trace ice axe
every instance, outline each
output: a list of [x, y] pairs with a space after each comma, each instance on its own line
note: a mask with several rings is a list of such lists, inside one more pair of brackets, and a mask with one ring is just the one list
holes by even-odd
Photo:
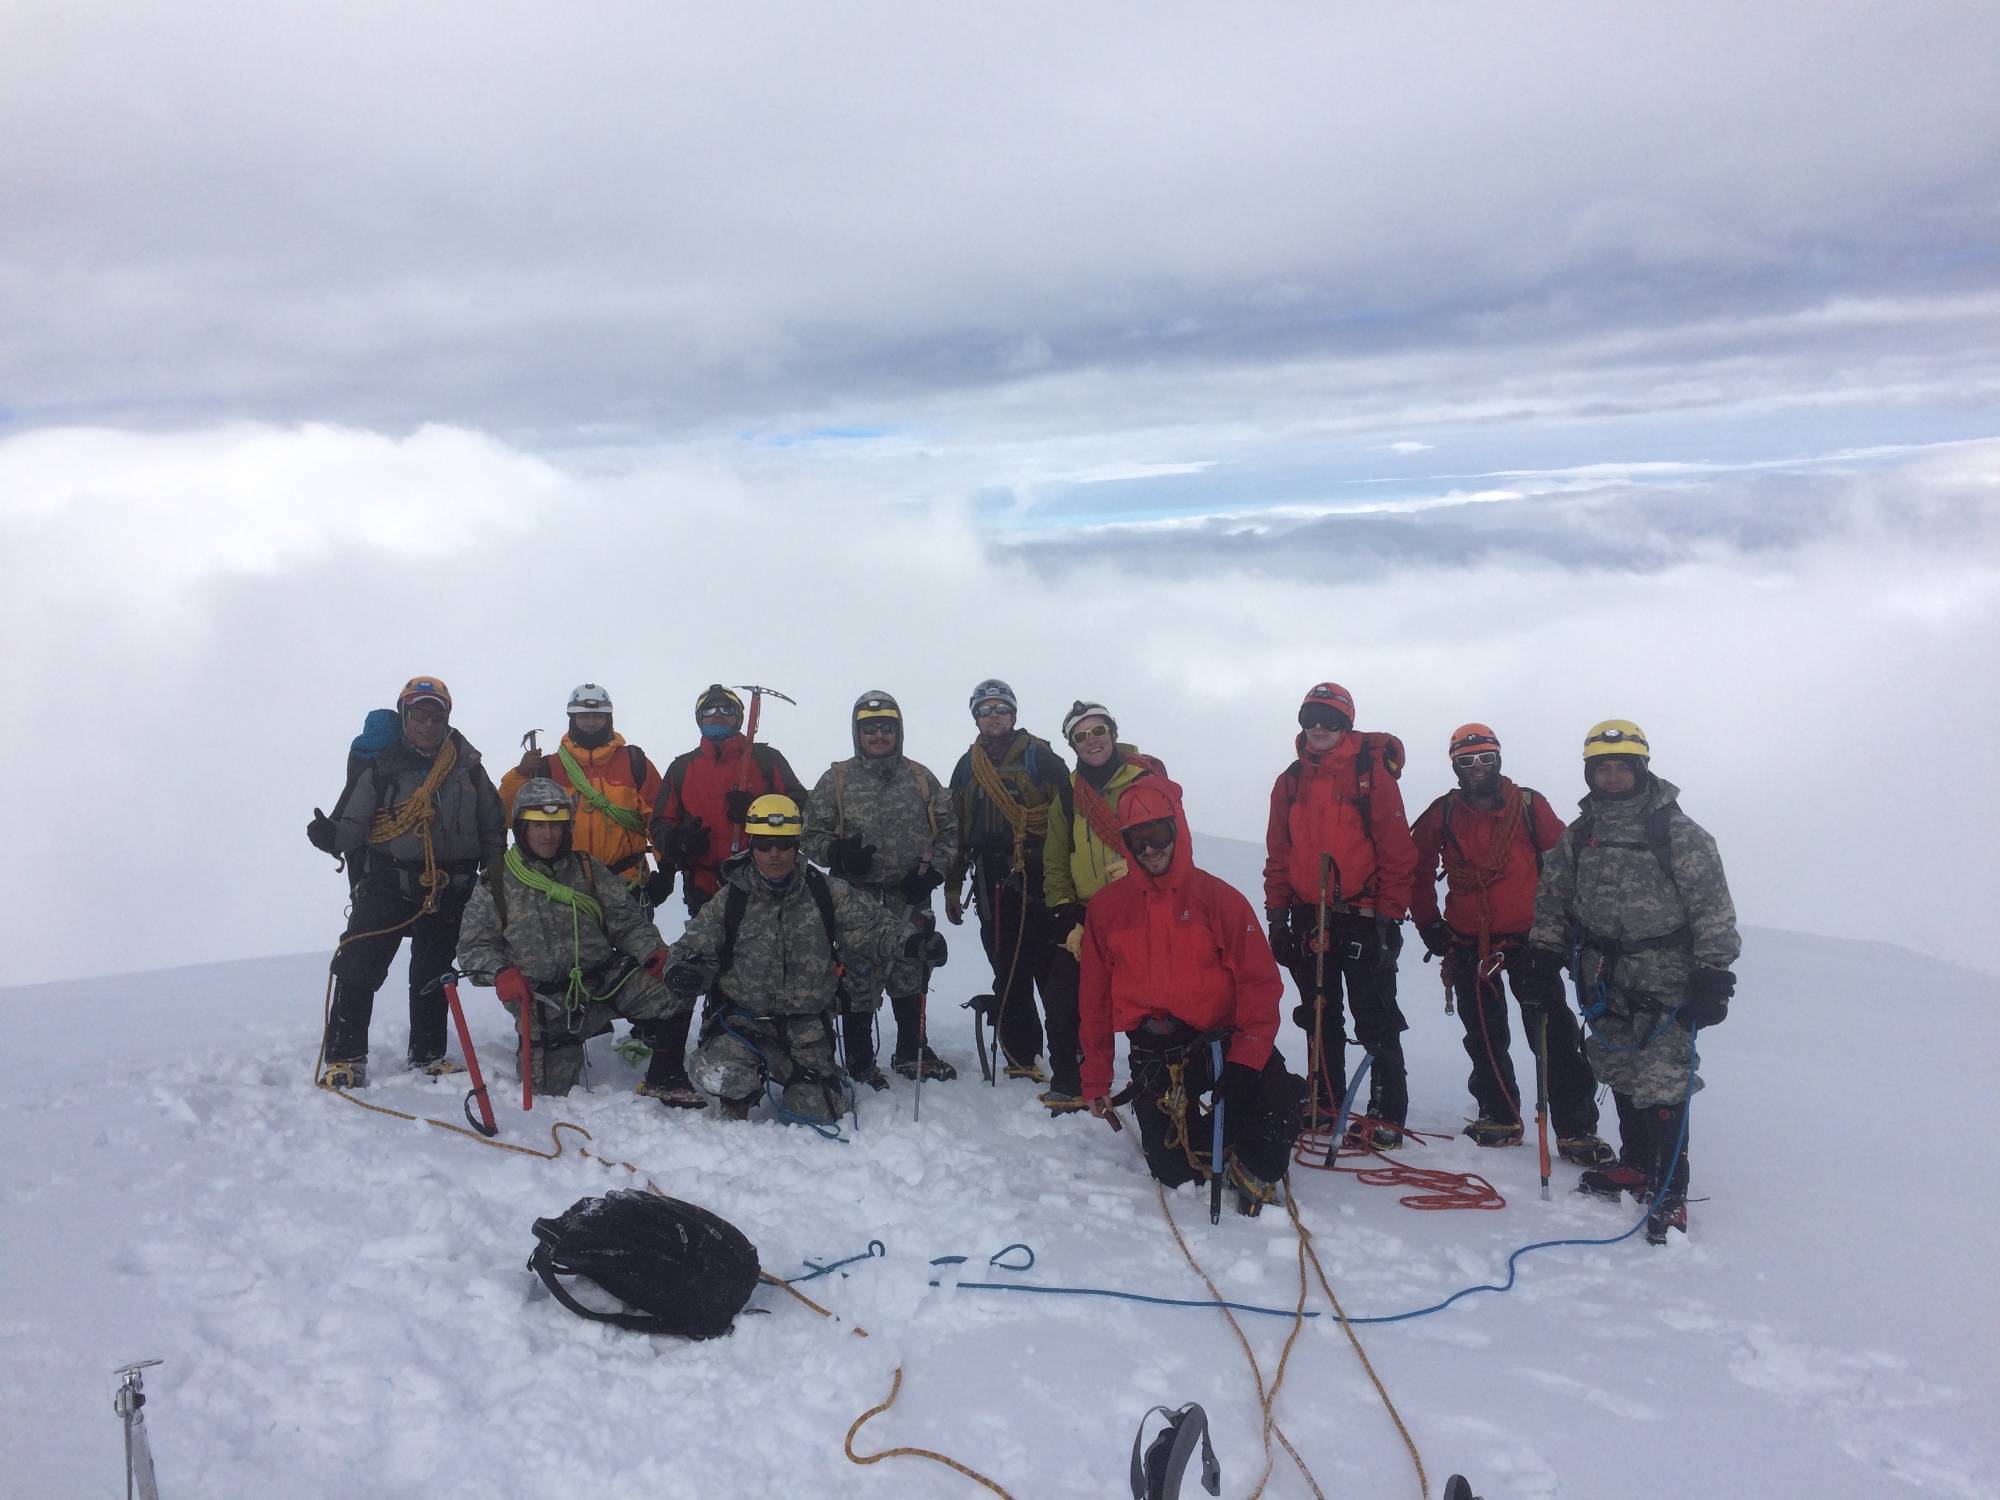
[[[754, 757], [749, 751], [754, 750], [755, 738], [761, 715], [761, 699], [768, 695], [797, 707], [797, 701], [781, 691], [762, 685], [734, 684], [735, 691], [751, 693], [750, 707], [745, 725], [746, 753], [738, 773], [736, 791], [746, 791], [745, 779], [755, 771]], [[739, 850], [742, 837], [741, 829], [731, 829], [731, 851]]]

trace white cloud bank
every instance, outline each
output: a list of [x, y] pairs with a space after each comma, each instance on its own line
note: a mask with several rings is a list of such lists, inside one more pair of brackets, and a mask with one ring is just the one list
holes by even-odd
[[1990, 664], [2000, 657], [2000, 560], [1983, 534], [1964, 542], [1873, 523], [1872, 492], [1937, 499], [1939, 517], [2000, 493], [2000, 445], [1923, 455], [1884, 475], [1828, 478], [1829, 535], [1782, 554], [1714, 551], [1655, 574], [1497, 563], [1306, 580], [1214, 567], [1142, 574], [1109, 558], [1056, 574], [988, 541], [969, 518], [977, 474], [909, 450], [837, 460], [724, 446], [630, 452], [564, 468], [476, 433], [426, 428], [401, 439], [336, 428], [237, 427], [162, 438], [68, 430], [0, 441], [0, 545], [11, 650], [0, 661], [0, 691], [20, 716], [16, 755], [41, 797], [0, 870], [10, 980], [331, 945], [344, 888], [300, 834], [311, 807], [336, 795], [347, 738], [410, 672], [439, 672], [454, 687], [460, 727], [501, 766], [525, 728], [555, 729], [568, 687], [592, 679], [614, 689], [623, 729], [661, 760], [692, 743], [691, 700], [709, 680], [770, 682], [801, 699], [770, 710], [768, 732], [808, 778], [846, 749], [846, 705], [865, 687], [888, 687], [906, 702], [913, 752], [943, 774], [971, 736], [963, 695], [981, 676], [1006, 676], [1022, 695], [1027, 726], [1050, 735], [1073, 696], [1109, 702], [1129, 736], [1170, 762], [1203, 830], [1256, 840], [1302, 688], [1331, 675], [1355, 691], [1364, 725], [1401, 732], [1413, 752], [1405, 797], [1417, 807], [1444, 788], [1444, 736], [1467, 717], [1500, 729], [1512, 771], [1563, 806], [1573, 798], [1582, 729], [1613, 713], [1643, 722], [1691, 812], [1719, 835], [1748, 921], [1903, 941], [1991, 968], [1982, 932], [2000, 864], [1982, 768], [1963, 752], [2000, 741]]

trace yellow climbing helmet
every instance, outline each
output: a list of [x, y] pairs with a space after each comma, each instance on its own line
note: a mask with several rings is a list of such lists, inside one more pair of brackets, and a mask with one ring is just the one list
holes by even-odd
[[802, 834], [803, 820], [799, 806], [791, 797], [768, 792], [752, 801], [745, 816], [744, 825], [746, 833], [754, 837], [797, 839]]
[[1626, 755], [1633, 756], [1643, 761], [1649, 760], [1650, 752], [1648, 741], [1642, 729], [1630, 720], [1612, 719], [1595, 724], [1588, 732], [1584, 743], [1583, 756], [1585, 760], [1603, 756]]

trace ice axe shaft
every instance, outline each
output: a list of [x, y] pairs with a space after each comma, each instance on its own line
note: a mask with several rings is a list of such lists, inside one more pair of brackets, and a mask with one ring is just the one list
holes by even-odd
[[[796, 700], [781, 691], [763, 685], [735, 684], [735, 691], [751, 693], [751, 702], [745, 725], [746, 748], [753, 750], [761, 714], [761, 700], [767, 694], [797, 707]], [[746, 753], [739, 768], [733, 791], [747, 791], [747, 779], [755, 772], [754, 756]], [[741, 829], [731, 829], [731, 850], [736, 853], [744, 845]]]
[[[490, 1138], [498, 1135], [498, 1129], [466, 1020], [461, 1006], [456, 979], [450, 979], [444, 984], [444, 993], [458, 1036], [472, 1086], [466, 1100], [467, 1119], [482, 1134]], [[479, 1112], [479, 1121], [472, 1120], [471, 1107], [476, 1102]]]

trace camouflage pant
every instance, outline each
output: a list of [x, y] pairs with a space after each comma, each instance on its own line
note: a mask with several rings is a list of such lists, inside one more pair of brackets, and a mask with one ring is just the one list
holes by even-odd
[[1585, 1050], [1598, 1080], [1642, 1107], [1675, 1106], [1705, 1084], [1690, 1072], [1695, 1050], [1692, 1034], [1673, 1020], [1670, 1013], [1648, 1009], [1620, 1010], [1620, 996], [1612, 995], [1604, 1012], [1590, 1021]]
[[[538, 1096], [567, 1094], [582, 1078], [587, 1040], [610, 1032], [614, 1020], [622, 1017], [638, 1022], [656, 1019], [687, 1004], [644, 970], [635, 969], [608, 997], [564, 1012], [553, 998], [545, 998], [534, 1007], [531, 1069], [533, 1090]], [[519, 1078], [518, 1006], [503, 1002], [515, 1019], [514, 1077]], [[538, 989], [538, 995], [547, 996], [547, 989]]]
[[756, 1017], [712, 996], [694, 1063], [694, 1080], [705, 1091], [731, 1101], [756, 1096], [767, 1077], [780, 1085], [785, 1110], [810, 1121], [832, 1123], [840, 1113], [838, 1074], [831, 1021], [826, 1014]]
[[[851, 959], [846, 967], [845, 983], [849, 999], [847, 1010], [853, 1014], [872, 1014], [880, 1008], [884, 992], [891, 998], [914, 998], [925, 993], [928, 987], [928, 967], [916, 961], [898, 958], [884, 964], [871, 964], [864, 960]], [[898, 886], [854, 885], [857, 893], [901, 915], [910, 909]]]

